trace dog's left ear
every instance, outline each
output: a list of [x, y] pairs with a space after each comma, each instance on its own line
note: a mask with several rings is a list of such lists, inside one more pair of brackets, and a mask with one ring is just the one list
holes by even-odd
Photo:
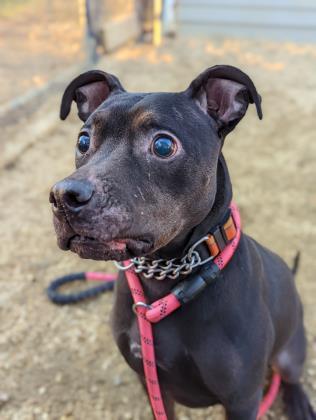
[[119, 91], [123, 92], [125, 91], [119, 81], [115, 76], [100, 70], [91, 70], [77, 76], [67, 87], [63, 95], [60, 110], [60, 119], [65, 120], [69, 113], [71, 108], [72, 101], [76, 102], [78, 110], [78, 117], [84, 122], [98, 106], [108, 98], [111, 94]]
[[219, 135], [224, 138], [238, 123], [246, 113], [249, 103], [255, 103], [257, 112], [259, 119], [262, 119], [261, 98], [249, 76], [237, 68], [229, 65], [219, 65], [207, 69], [194, 80], [191, 83], [189, 87], [184, 93], [196, 100], [203, 111], [213, 117], [217, 123]]

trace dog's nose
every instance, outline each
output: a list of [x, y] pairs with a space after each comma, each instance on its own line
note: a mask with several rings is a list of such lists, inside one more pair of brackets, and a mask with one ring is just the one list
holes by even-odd
[[94, 192], [93, 187], [89, 181], [67, 180], [67, 179], [59, 182], [54, 185], [50, 193], [49, 201], [53, 204], [53, 208], [58, 211], [65, 207], [69, 210], [73, 212], [79, 212], [82, 208], [88, 204]]

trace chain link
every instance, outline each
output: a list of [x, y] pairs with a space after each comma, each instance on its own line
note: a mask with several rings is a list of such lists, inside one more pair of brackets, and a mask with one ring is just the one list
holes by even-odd
[[134, 267], [135, 273], [141, 274], [148, 279], [164, 280], [165, 278], [176, 279], [181, 275], [187, 275], [191, 273], [193, 269], [213, 260], [213, 255], [203, 260], [202, 259], [199, 253], [195, 248], [209, 238], [205, 236], [198, 241], [189, 249], [187, 254], [183, 258], [179, 259], [163, 260], [164, 259], [153, 260], [147, 257], [138, 257], [131, 259], [131, 263], [127, 266], [124, 266], [117, 262], [114, 262], [117, 268], [124, 271]]

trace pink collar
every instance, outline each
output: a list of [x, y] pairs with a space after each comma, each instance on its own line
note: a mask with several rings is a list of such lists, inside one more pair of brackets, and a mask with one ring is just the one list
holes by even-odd
[[[241, 225], [239, 212], [236, 204], [232, 202], [230, 207], [236, 228], [236, 234], [233, 240], [227, 244], [223, 251], [205, 268], [199, 271], [199, 273], [191, 275], [189, 279], [179, 283], [167, 296], [156, 301], [148, 305], [146, 301], [141, 283], [137, 275], [132, 269], [126, 270], [127, 279], [134, 301], [133, 308], [136, 314], [141, 306], [144, 310], [144, 315], [148, 321], [155, 323], [161, 320], [173, 312], [183, 304], [195, 298], [205, 287], [216, 279], [222, 270], [228, 263], [232, 257], [239, 243], [241, 231]], [[130, 265], [130, 260], [123, 263], [126, 267]], [[138, 293], [134, 293], [137, 288]]]

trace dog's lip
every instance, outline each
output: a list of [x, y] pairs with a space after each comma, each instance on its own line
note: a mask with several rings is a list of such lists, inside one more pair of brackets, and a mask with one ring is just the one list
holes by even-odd
[[97, 247], [103, 246], [120, 251], [124, 251], [126, 248], [127, 243], [128, 239], [114, 239], [107, 241], [103, 241], [93, 237], [82, 235], [76, 234], [70, 238], [68, 242], [69, 248], [71, 248], [71, 246], [75, 244], [84, 246], [86, 245], [92, 247], [94, 246]]
[[97, 260], [110, 260], [123, 261], [131, 258], [138, 257], [149, 254], [153, 246], [153, 242], [148, 238], [112, 238], [107, 241], [101, 240], [86, 236], [75, 234], [68, 241], [68, 247], [67, 249], [78, 254], [81, 258]]
[[106, 241], [96, 238], [89, 236], [76, 234], [68, 239], [68, 249], [71, 249], [72, 245], [76, 245], [94, 247], [104, 247], [108, 248], [112, 250], [123, 252], [130, 248], [133, 248], [138, 245], [141, 244], [146, 247], [150, 248], [152, 244], [151, 240], [145, 237], [139, 238], [125, 237], [127, 238], [113, 238]]

